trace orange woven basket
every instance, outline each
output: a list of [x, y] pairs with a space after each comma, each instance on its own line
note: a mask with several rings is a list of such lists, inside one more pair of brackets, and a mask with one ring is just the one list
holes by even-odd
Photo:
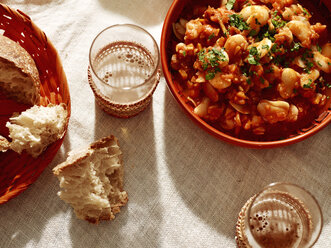
[[[40, 89], [41, 97], [41, 105], [45, 106], [49, 103], [57, 104], [64, 103], [67, 105], [68, 113], [68, 119], [66, 125], [67, 128], [70, 115], [70, 95], [66, 77], [58, 53], [52, 44], [47, 38], [44, 32], [39, 29], [26, 14], [18, 10], [14, 10], [4, 4], [0, 4], [0, 31], [9, 38], [17, 42], [29, 52], [35, 62], [39, 72], [41, 83]], [[4, 203], [16, 196], [23, 191], [38, 178], [41, 173], [53, 159], [61, 145], [63, 141], [63, 138], [48, 147], [38, 158], [34, 159], [31, 156], [24, 152], [20, 155], [12, 151], [8, 151], [4, 153], [0, 152], [0, 204]], [[20, 112], [30, 107], [16, 102], [8, 98], [3, 94], [0, 93], [0, 134], [8, 138], [8, 129], [4, 126], [14, 112]]]

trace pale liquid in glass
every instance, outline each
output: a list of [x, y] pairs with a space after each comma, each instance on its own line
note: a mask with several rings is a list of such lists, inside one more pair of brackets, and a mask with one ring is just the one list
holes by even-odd
[[251, 233], [255, 240], [261, 247], [270, 248], [285, 248], [300, 247], [306, 243], [312, 231], [312, 223], [310, 214], [301, 201], [287, 193], [276, 191], [273, 191], [266, 193], [255, 202], [250, 213], [249, 222]]
[[[155, 66], [153, 59], [149, 51], [140, 45], [132, 42], [122, 41], [110, 43], [99, 52], [94, 60], [94, 69], [97, 74], [105, 84], [100, 86], [102, 94], [108, 97], [110, 100], [119, 104], [130, 104], [142, 100], [150, 94], [158, 82], [158, 74], [154, 78], [150, 78], [154, 72]], [[146, 83], [143, 83], [147, 80], [150, 80]]]

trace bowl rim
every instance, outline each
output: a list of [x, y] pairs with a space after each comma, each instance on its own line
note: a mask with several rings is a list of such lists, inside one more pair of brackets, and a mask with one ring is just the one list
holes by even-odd
[[272, 141], [255, 141], [240, 139], [222, 132], [208, 124], [208, 123], [201, 118], [194, 114], [180, 95], [176, 90], [171, 76], [170, 69], [168, 65], [167, 51], [167, 47], [168, 43], [166, 38], [170, 36], [169, 32], [172, 32], [172, 25], [171, 21], [173, 14], [177, 11], [176, 9], [182, 1], [178, 0], [174, 0], [168, 11], [163, 24], [161, 35], [160, 45], [161, 61], [163, 72], [165, 78], [168, 86], [173, 96], [185, 112], [198, 126], [206, 131], [213, 136], [229, 143], [239, 146], [249, 148], [272, 148], [285, 146], [293, 144], [301, 141], [315, 134], [327, 126], [331, 121], [331, 106], [324, 111], [328, 114], [320, 123], [318, 123], [307, 131], [299, 134], [295, 136], [280, 140]]

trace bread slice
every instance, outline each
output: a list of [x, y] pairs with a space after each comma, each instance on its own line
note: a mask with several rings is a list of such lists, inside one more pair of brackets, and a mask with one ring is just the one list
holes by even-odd
[[0, 151], [2, 152], [6, 152], [9, 148], [10, 144], [6, 138], [0, 135]]
[[113, 136], [109, 136], [101, 139], [93, 143], [87, 148], [74, 152], [70, 152], [66, 161], [58, 165], [53, 169], [53, 173], [58, 177], [62, 190], [58, 194], [60, 198], [72, 206], [77, 217], [95, 224], [102, 220], [111, 220], [115, 218], [115, 214], [120, 212], [120, 207], [124, 206], [128, 200], [127, 192], [123, 191], [123, 174], [122, 153], [119, 146], [117, 138]]
[[11, 149], [20, 154], [25, 149], [32, 157], [36, 158], [46, 149], [48, 145], [63, 137], [68, 116], [66, 105], [62, 103], [59, 105], [50, 104], [46, 107], [36, 105], [25, 111], [20, 114], [16, 113], [6, 124], [9, 130], [9, 136], [12, 140], [10, 144]]
[[0, 87], [9, 97], [13, 97], [18, 101], [22, 103], [33, 105], [39, 105], [40, 101], [40, 81], [39, 74], [34, 61], [28, 52], [22, 47], [17, 43], [10, 39], [0, 34]]

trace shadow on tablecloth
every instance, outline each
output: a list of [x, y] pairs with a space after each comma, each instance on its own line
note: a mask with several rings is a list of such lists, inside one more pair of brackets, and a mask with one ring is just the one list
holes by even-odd
[[86, 221], [78, 220], [72, 210], [70, 233], [73, 248], [88, 247], [158, 247], [159, 235], [157, 227], [161, 218], [161, 209], [158, 204], [159, 200], [158, 183], [158, 174], [156, 166], [155, 147], [152, 104], [138, 116], [128, 119], [119, 119], [108, 115], [101, 110], [95, 102], [95, 134], [94, 141], [112, 133], [118, 138], [123, 155], [124, 171], [124, 188], [128, 193], [129, 200], [126, 206], [122, 207], [120, 212], [112, 222], [103, 221], [97, 226], [87, 223]]
[[[173, 215], [177, 217], [177, 222], [182, 223], [179, 230], [200, 229], [201, 233], [206, 233], [205, 237], [200, 240], [194, 236], [195, 231], [185, 233], [187, 240], [191, 239], [195, 247], [202, 247], [207, 239], [209, 245], [213, 244], [217, 245], [218, 239], [212, 232], [208, 232], [204, 224], [206, 224], [220, 235], [233, 239], [233, 247], [235, 247], [234, 239], [236, 222], [238, 214], [245, 201], [267, 184], [277, 181], [288, 181], [302, 186], [315, 195], [322, 208], [325, 223], [330, 222], [331, 210], [327, 205], [330, 194], [330, 156], [326, 156], [326, 144], [330, 144], [331, 135], [324, 131], [305, 141], [288, 147], [264, 150], [257, 150], [238, 147], [226, 143], [213, 137], [193, 123], [180, 107], [168, 90], [166, 90], [164, 105], [165, 113], [164, 134], [166, 161], [177, 192], [179, 192], [184, 205], [179, 208], [173, 210]], [[181, 212], [192, 212], [195, 216], [196, 220], [192, 223], [192, 216], [181, 214]]]
[[13, 247], [17, 248], [21, 247], [25, 247], [29, 244], [33, 246], [39, 242], [44, 234], [43, 231], [45, 227], [50, 220], [55, 219], [58, 214], [66, 211], [67, 207], [66, 204], [62, 204], [60, 198], [56, 195], [59, 188], [58, 179], [53, 175], [52, 171], [53, 167], [62, 162], [66, 159], [66, 153], [70, 150], [69, 131], [65, 137], [62, 145], [54, 159], [50, 165], [48, 165], [37, 180], [27, 189], [19, 195], [8, 202], [0, 206], [0, 229], [1, 237], [6, 237], [6, 239], [0, 239], [0, 247]]

